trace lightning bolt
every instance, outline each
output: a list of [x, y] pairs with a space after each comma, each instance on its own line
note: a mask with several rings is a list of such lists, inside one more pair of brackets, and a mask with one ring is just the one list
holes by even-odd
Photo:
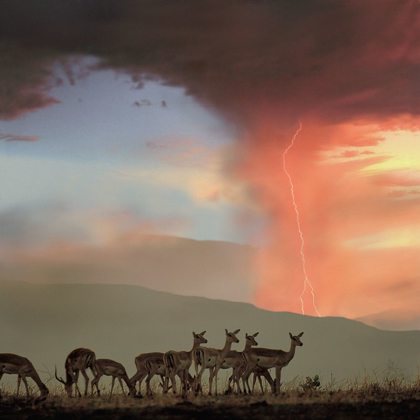
[[316, 312], [319, 317], [321, 316], [316, 307], [315, 302], [315, 298], [314, 289], [311, 283], [308, 278], [306, 270], [306, 261], [304, 251], [304, 239], [300, 224], [299, 211], [295, 199], [294, 190], [294, 186], [291, 177], [286, 168], [286, 155], [293, 146], [294, 142], [302, 128], [302, 124], [300, 121], [300, 125], [298, 129], [295, 133], [293, 138], [290, 144], [286, 149], [283, 154], [283, 167], [286, 174], [289, 180], [290, 185], [293, 204], [295, 210], [298, 229], [301, 242], [300, 252], [302, 260], [302, 265], [304, 276], [304, 281], [303, 290], [300, 296], [301, 306], [303, 315], [304, 313], [305, 315], [303, 297], [306, 291], [307, 286], [309, 285], [311, 291], [313, 306]]

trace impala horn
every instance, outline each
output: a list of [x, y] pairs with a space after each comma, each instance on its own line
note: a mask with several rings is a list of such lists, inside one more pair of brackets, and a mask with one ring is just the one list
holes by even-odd
[[55, 378], [64, 385], [66, 384], [64, 380], [60, 377], [60, 379], [57, 375], [57, 368], [55, 364]]

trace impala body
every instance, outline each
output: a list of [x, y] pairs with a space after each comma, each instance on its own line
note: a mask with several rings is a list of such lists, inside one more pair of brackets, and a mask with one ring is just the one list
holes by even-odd
[[232, 374], [229, 379], [228, 390], [230, 390], [231, 386], [231, 381], [233, 380], [237, 387], [237, 392], [241, 392], [239, 381], [243, 372], [245, 371], [246, 367], [246, 362], [242, 354], [253, 346], [257, 346], [258, 344], [254, 338], [259, 334], [258, 332], [252, 335], [248, 335], [246, 332], [245, 341], [245, 347], [243, 352], [239, 352], [234, 350], [230, 350], [224, 359], [221, 365], [221, 369], [227, 369], [232, 368]]
[[118, 379], [123, 393], [124, 395], [124, 390], [122, 380], [126, 383], [129, 389], [129, 396], [135, 396], [136, 392], [136, 388], [130, 381], [123, 365], [117, 362], [110, 359], [96, 359], [94, 365], [94, 369], [96, 373], [95, 377], [91, 383], [92, 395], [96, 384], [97, 394], [100, 395], [98, 384], [99, 380], [103, 375], [112, 377], [112, 383], [111, 385], [110, 398], [112, 395], [115, 379], [116, 378]]
[[96, 376], [94, 366], [96, 358], [95, 354], [92, 350], [85, 348], [77, 348], [70, 353], [67, 357], [65, 363], [66, 381], [65, 381], [57, 376], [57, 368], [55, 371], [55, 376], [58, 381], [64, 384], [67, 393], [70, 398], [72, 395], [72, 386], [74, 382], [79, 397], [81, 394], [78, 385], [79, 372], [81, 372], [85, 379], [85, 396], [87, 395], [88, 389], [89, 378], [86, 372], [88, 368], [92, 371], [93, 375]]
[[207, 339], [204, 338], [205, 330], [201, 333], [197, 334], [193, 331], [193, 346], [191, 351], [169, 351], [164, 355], [165, 373], [164, 393], [168, 392], [169, 380], [171, 380], [174, 394], [176, 391], [176, 383], [175, 376], [177, 375], [181, 378], [182, 388], [182, 394], [185, 395], [189, 381], [191, 383], [192, 378], [189, 372], [190, 367], [192, 363], [194, 351], [203, 343], [207, 343]]
[[141, 388], [142, 382], [147, 376], [146, 383], [147, 391], [147, 395], [152, 395], [150, 385], [150, 381], [154, 375], [160, 375], [163, 384], [165, 373], [165, 369], [163, 361], [164, 353], [160, 352], [150, 352], [141, 354], [135, 358], [135, 363], [137, 371], [130, 379], [130, 381], [135, 387], [137, 382], [139, 382], [139, 390], [138, 395], [142, 396], [141, 395]]
[[281, 369], [289, 364], [295, 354], [296, 346], [304, 346], [300, 339], [303, 334], [303, 332], [297, 336], [293, 336], [290, 332], [289, 334], [291, 341], [290, 351], [286, 352], [282, 350], [269, 349], [265, 348], [253, 348], [243, 354], [247, 363], [247, 368], [243, 376], [243, 380], [246, 381], [249, 389], [248, 379], [250, 375], [256, 368], [265, 369], [276, 368], [276, 376], [275, 393], [278, 394], [280, 390]]
[[19, 390], [21, 381], [22, 379], [26, 388], [26, 393], [29, 397], [29, 391], [28, 384], [26, 378], [28, 377], [32, 379], [37, 385], [41, 393], [41, 396], [46, 397], [49, 393], [49, 391], [45, 384], [42, 382], [39, 376], [32, 363], [26, 358], [15, 354], [7, 353], [0, 353], [0, 381], [4, 374], [14, 374], [18, 375], [17, 390], [17, 395], [19, 394]]
[[[231, 349], [232, 343], [239, 343], [236, 334], [240, 331], [239, 329], [233, 332], [229, 332], [225, 328], [226, 340], [223, 349], [217, 349], [205, 347], [200, 347], [193, 352], [193, 356], [196, 374], [195, 382], [196, 384], [195, 389], [195, 393], [202, 392], [201, 383], [201, 378], [206, 368], [210, 370], [209, 384], [209, 393], [211, 396], [212, 390], [212, 382], [215, 377], [215, 390], [216, 396], [218, 391], [217, 382], [217, 378], [218, 372], [225, 358]], [[202, 368], [199, 370], [199, 365]]]

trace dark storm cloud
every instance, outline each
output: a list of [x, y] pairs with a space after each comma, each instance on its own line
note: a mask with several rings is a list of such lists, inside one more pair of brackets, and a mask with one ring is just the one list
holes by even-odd
[[55, 100], [47, 94], [52, 61], [75, 55], [99, 56], [101, 68], [109, 68], [129, 74], [137, 87], [141, 88], [145, 78], [158, 78], [170, 85], [183, 86], [205, 104], [238, 121], [251, 123], [256, 111], [264, 114], [271, 112], [283, 118], [312, 115], [331, 121], [365, 117], [387, 117], [403, 113], [418, 115], [420, 111], [420, 4], [415, 0], [358, 0], [336, 1], [331, 0], [271, 1], [203, 1], [183, 0], [172, 2], [158, 0], [148, 1], [110, 1], [106, 0], [70, 2], [69, 1], [3, 1], [0, 21], [2, 36], [1, 51], [1, 93], [7, 92], [0, 105], [2, 118], [15, 118], [29, 111], [53, 104]]

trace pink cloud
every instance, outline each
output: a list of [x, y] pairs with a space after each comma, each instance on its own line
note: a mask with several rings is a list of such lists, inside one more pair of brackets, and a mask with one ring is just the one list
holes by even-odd
[[12, 134], [1, 134], [0, 132], [0, 140], [11, 141], [19, 141], [34, 142], [39, 140], [39, 137], [37, 136], [16, 135]]

